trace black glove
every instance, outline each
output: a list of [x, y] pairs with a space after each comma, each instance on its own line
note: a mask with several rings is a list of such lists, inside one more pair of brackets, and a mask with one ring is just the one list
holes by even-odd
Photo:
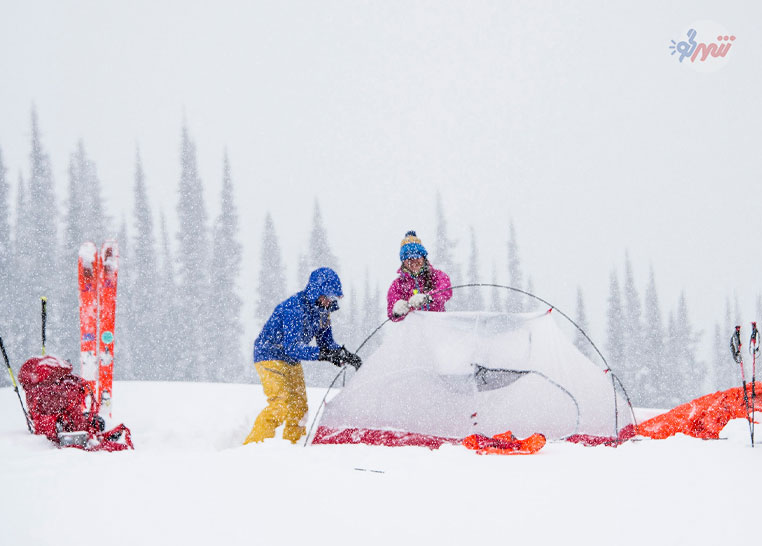
[[337, 349], [320, 348], [318, 360], [328, 361], [335, 365], [340, 367], [346, 364], [349, 364], [357, 370], [362, 365], [362, 361], [360, 357], [353, 353], [352, 353], [343, 346]]

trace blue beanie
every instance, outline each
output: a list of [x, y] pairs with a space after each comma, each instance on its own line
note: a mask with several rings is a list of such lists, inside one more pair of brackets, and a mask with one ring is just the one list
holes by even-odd
[[418, 238], [415, 231], [408, 231], [402, 241], [400, 251], [400, 261], [404, 261], [408, 259], [425, 257], [427, 256], [427, 252], [425, 248], [422, 244], [420, 238]]

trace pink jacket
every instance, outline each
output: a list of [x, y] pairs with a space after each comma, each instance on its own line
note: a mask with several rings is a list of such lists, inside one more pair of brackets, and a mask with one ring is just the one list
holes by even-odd
[[[407, 272], [400, 268], [398, 271], [399, 276], [393, 281], [388, 291], [387, 298], [387, 315], [393, 322], [401, 321], [404, 317], [395, 317], [392, 311], [394, 304], [398, 301], [402, 299], [408, 300], [415, 292], [423, 292], [422, 287], [418, 286], [420, 281]], [[433, 300], [425, 310], [441, 312], [445, 310], [445, 302], [451, 298], [452, 294], [452, 290], [450, 290], [451, 282], [447, 274], [429, 265], [430, 271], [433, 276], [434, 288], [430, 293]]]

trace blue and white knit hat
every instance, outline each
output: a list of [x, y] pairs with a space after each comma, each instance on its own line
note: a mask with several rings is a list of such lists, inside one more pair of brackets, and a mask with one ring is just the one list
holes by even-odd
[[425, 248], [422, 244], [420, 238], [418, 238], [415, 231], [408, 231], [402, 241], [400, 251], [400, 260], [403, 261], [413, 258], [427, 257], [427, 252]]

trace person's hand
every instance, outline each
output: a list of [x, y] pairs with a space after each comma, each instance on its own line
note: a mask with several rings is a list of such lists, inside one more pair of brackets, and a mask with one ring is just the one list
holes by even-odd
[[432, 299], [430, 295], [422, 293], [417, 293], [409, 298], [408, 303], [411, 308], [420, 308], [432, 301]]
[[410, 310], [410, 304], [405, 300], [398, 300], [394, 305], [392, 311], [394, 315], [398, 317], [405, 316]]
[[330, 362], [336, 366], [340, 367], [347, 364], [353, 367], [357, 370], [363, 364], [361, 359], [357, 354], [352, 353], [342, 346], [341, 348], [335, 349], [321, 348], [318, 359]]

